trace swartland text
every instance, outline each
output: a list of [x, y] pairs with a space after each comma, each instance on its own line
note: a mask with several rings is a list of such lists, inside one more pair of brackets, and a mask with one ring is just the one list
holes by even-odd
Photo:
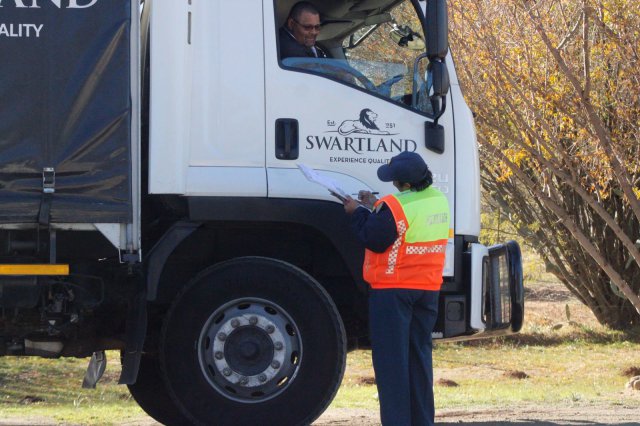
[[417, 143], [413, 140], [405, 139], [359, 137], [317, 136], [307, 136], [306, 141], [306, 149], [311, 150], [316, 149], [320, 150], [339, 151], [348, 151], [360, 154], [367, 152], [386, 152], [390, 153], [406, 151], [414, 152], [417, 148]]

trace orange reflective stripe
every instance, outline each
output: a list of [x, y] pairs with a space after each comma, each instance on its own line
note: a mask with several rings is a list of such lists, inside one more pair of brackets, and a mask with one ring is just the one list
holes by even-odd
[[392, 195], [389, 195], [384, 197], [376, 202], [376, 207], [382, 203], [385, 203], [391, 211], [395, 221], [396, 221], [397, 237], [390, 249], [387, 258], [387, 263], [385, 269], [385, 275], [393, 275], [395, 272], [399, 252], [403, 242], [404, 236], [407, 230], [407, 220], [402, 207], [398, 199]]
[[408, 222], [400, 201], [392, 195], [388, 195], [379, 200], [376, 204], [377, 205], [383, 202], [389, 207], [395, 220], [397, 225], [400, 221]]

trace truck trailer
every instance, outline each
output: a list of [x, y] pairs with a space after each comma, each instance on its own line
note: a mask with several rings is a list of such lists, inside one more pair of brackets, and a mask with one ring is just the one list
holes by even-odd
[[122, 366], [120, 381], [148, 414], [163, 424], [268, 425], [308, 425], [329, 406], [342, 380], [347, 351], [368, 347], [367, 285], [362, 278], [363, 248], [352, 234], [341, 202], [321, 186], [307, 180], [298, 167], [303, 164], [350, 193], [366, 190], [387, 194], [395, 191], [391, 184], [378, 181], [375, 170], [403, 150], [420, 153], [434, 172], [434, 183], [448, 198], [452, 219], [434, 338], [444, 341], [482, 338], [519, 332], [524, 316], [522, 270], [519, 246], [513, 241], [489, 247], [480, 243], [480, 167], [472, 113], [466, 105], [448, 52], [446, 0], [325, 0], [315, 2], [321, 14], [320, 45], [328, 58], [280, 58], [278, 34], [296, 0], [0, 0], [0, 356], [91, 357], [82, 386], [94, 388], [106, 366], [105, 351], [120, 351]]

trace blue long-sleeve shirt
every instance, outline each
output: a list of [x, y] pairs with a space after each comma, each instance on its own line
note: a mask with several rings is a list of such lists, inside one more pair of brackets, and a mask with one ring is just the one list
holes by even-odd
[[385, 251], [393, 244], [397, 237], [397, 228], [391, 211], [387, 205], [383, 203], [380, 208], [372, 212], [363, 207], [358, 207], [353, 213], [351, 219], [351, 226], [356, 235], [366, 248], [377, 253], [381, 253]]

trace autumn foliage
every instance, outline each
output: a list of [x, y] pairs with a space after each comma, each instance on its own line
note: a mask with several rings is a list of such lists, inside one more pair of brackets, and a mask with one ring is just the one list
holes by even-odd
[[550, 270], [583, 302], [590, 307], [600, 322], [621, 330], [640, 322], [640, 141], [640, 75], [639, 71], [640, 9], [635, 0], [450, 0], [449, 7], [451, 32], [450, 41], [459, 79], [467, 100], [475, 114], [481, 152], [482, 182], [492, 206], [507, 213], [522, 237], [540, 253]]

